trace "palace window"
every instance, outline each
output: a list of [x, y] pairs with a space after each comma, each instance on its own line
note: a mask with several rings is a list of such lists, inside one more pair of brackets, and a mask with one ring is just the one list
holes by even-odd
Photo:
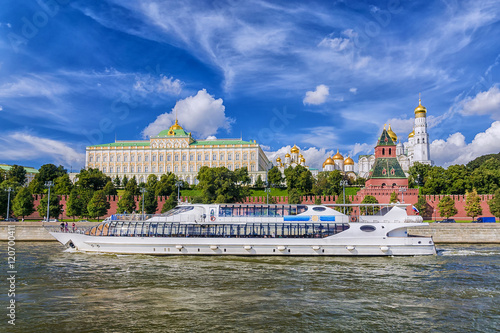
[[131, 155], [131, 162], [134, 162], [135, 160], [135, 155]]
[[194, 161], [194, 154], [191, 154], [190, 157], [190, 161]]
[[251, 165], [251, 171], [255, 171], [255, 165]]
[[118, 170], [115, 172], [120, 173], [120, 167], [115, 168]]
[[123, 172], [126, 173], [127, 172], [127, 168], [125, 165], [123, 168]]
[[132, 172], [133, 174], [134, 170], [134, 166], [131, 166], [130, 168], [130, 172]]
[[159, 161], [162, 162], [163, 160], [163, 155], [160, 155], [159, 157]]
[[156, 160], [156, 155], [153, 155], [152, 157], [152, 161], [155, 162]]
[[126, 155], [124, 155], [124, 162], [127, 162], [128, 160], [128, 156]]
[[220, 156], [220, 160], [224, 160], [224, 153], [221, 153]]
[[178, 165], [174, 166], [174, 172], [178, 172], [178, 166], [176, 166]]
[[167, 161], [171, 161], [171, 156], [169, 153], [167, 156]]
[[138, 162], [141, 162], [141, 159], [142, 155], [138, 155], [138, 160], [137, 158]]
[[113, 162], [114, 158], [114, 157], [112, 154], [110, 157], [110, 162]]
[[156, 166], [152, 166], [152, 172], [155, 173], [156, 171]]
[[186, 171], [186, 167], [184, 164], [182, 167], [182, 171], [185, 172]]
[[163, 166], [159, 166], [159, 172], [162, 173], [163, 173]]
[[145, 173], [148, 173], [149, 171], [149, 170], [148, 166], [145, 166]]
[[100, 162], [100, 157], [98, 154], [96, 157], [96, 162]]
[[90, 156], [89, 159], [90, 162], [93, 162], [93, 156]]
[[107, 156], [103, 156], [103, 162], [107, 162]]
[[186, 154], [183, 154], [182, 157], [182, 161], [186, 161], [187, 157]]
[[232, 170], [232, 165], [228, 165], [228, 168], [231, 172]]
[[217, 156], [214, 152], [213, 157], [214, 162], [216, 159], [217, 161]]
[[169, 164], [167, 167], [167, 172], [171, 172], [171, 168]]
[[241, 154], [237, 153], [235, 155], [235, 160], [239, 160], [240, 155]]
[[109, 170], [110, 173], [113, 173], [113, 167], [110, 167]]
[[197, 159], [199, 161], [201, 161], [201, 154], [198, 154]]
[[244, 153], [243, 156], [243, 160], [247, 160], [247, 153]]
[[177, 153], [175, 156], [175, 161], [178, 161], [179, 160], [179, 156]]
[[141, 173], [141, 166], [138, 166], [137, 168], [137, 172], [140, 173]]
[[194, 167], [192, 164], [190, 167], [190, 171], [193, 172], [194, 171]]
[[254, 160], [255, 160], [255, 155], [256, 157], [255, 153], [251, 153], [251, 159]]
[[232, 154], [228, 154], [228, 160], [232, 160]]
[[208, 161], [209, 160], [209, 156], [207, 153], [205, 156], [205, 160]]
[[105, 173], [106, 173], [106, 167], [103, 167], [102, 172]]

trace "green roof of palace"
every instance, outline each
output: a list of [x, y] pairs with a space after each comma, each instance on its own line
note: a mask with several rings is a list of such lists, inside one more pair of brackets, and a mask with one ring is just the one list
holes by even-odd
[[89, 146], [90, 147], [129, 147], [140, 146], [144, 147], [146, 146], [150, 146], [150, 141], [146, 141], [142, 140], [143, 141], [119, 141], [112, 143], [105, 144], [101, 144]]
[[378, 141], [377, 146], [394, 146], [396, 145], [391, 138], [388, 133], [385, 127]]
[[[27, 167], [23, 166], [23, 167], [27, 173], [38, 173], [40, 172], [36, 169], [31, 167]], [[2, 169], [6, 171], [9, 171], [12, 167], [12, 165], [0, 164], [0, 169]]]
[[397, 158], [377, 158], [370, 174], [369, 178], [381, 178], [385, 179], [400, 178], [407, 178], [398, 161]]
[[170, 134], [169, 135], [170, 131], [171, 130], [167, 129], [162, 131], [156, 136], [156, 138], [161, 137], [174, 137], [185, 136], [189, 136], [189, 133], [182, 129], [172, 130], [173, 134], [174, 135]]
[[222, 140], [201, 140], [191, 143], [192, 146], [207, 145], [242, 145], [255, 144], [255, 143], [251, 141], [237, 140], [233, 140], [227, 139], [229, 140], [220, 139]]

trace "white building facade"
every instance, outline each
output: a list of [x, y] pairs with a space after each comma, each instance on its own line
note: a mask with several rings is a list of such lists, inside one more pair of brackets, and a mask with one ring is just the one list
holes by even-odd
[[196, 140], [180, 126], [177, 121], [169, 129], [161, 132], [156, 136], [146, 140], [117, 141], [113, 143], [90, 146], [86, 148], [86, 168], [96, 168], [112, 178], [118, 177], [122, 180], [125, 176], [129, 179], [135, 176], [138, 183], [145, 182], [150, 174], [155, 174], [159, 180], [162, 174], [172, 172], [181, 179], [191, 184], [197, 184], [197, 174], [201, 167], [205, 166], [212, 167], [225, 167], [232, 171], [246, 166], [253, 184], [259, 175], [263, 180], [267, 180], [266, 173], [269, 162], [260, 145], [253, 141], [247, 141], [235, 139]]

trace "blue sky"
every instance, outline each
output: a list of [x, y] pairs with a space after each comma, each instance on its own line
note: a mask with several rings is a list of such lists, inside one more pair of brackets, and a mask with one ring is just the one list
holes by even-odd
[[418, 94], [422, 92], [422, 104], [427, 107], [432, 159], [438, 165], [463, 164], [480, 155], [500, 152], [500, 90], [498, 85], [500, 69], [500, 3], [496, 1], [280, 1], [79, 1], [57, 0], [21, 1], [5, 0], [0, 16], [0, 162], [38, 167], [46, 163], [53, 163], [77, 170], [84, 166], [85, 146], [129, 139], [144, 139], [170, 126], [177, 115], [181, 125], [199, 139], [210, 137], [256, 139], [273, 159], [295, 144], [300, 147], [310, 166], [317, 167], [337, 150], [356, 159], [359, 154], [371, 153], [385, 123], [389, 123], [404, 143], [412, 129], [413, 111], [418, 104]]

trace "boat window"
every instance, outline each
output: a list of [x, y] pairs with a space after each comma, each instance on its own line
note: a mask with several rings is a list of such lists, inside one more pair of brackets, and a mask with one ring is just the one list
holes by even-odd
[[194, 209], [194, 206], [179, 206], [165, 213], [164, 216], [168, 217], [171, 216], [183, 213]]
[[313, 207], [312, 209], [315, 211], [322, 212], [320, 211], [324, 211], [327, 209], [324, 207]]
[[306, 212], [308, 209], [308, 207], [304, 205], [301, 205], [297, 206], [297, 214], [300, 214]]
[[360, 227], [360, 230], [366, 232], [372, 232], [376, 230], [376, 228], [374, 226], [370, 225], [364, 225]]

